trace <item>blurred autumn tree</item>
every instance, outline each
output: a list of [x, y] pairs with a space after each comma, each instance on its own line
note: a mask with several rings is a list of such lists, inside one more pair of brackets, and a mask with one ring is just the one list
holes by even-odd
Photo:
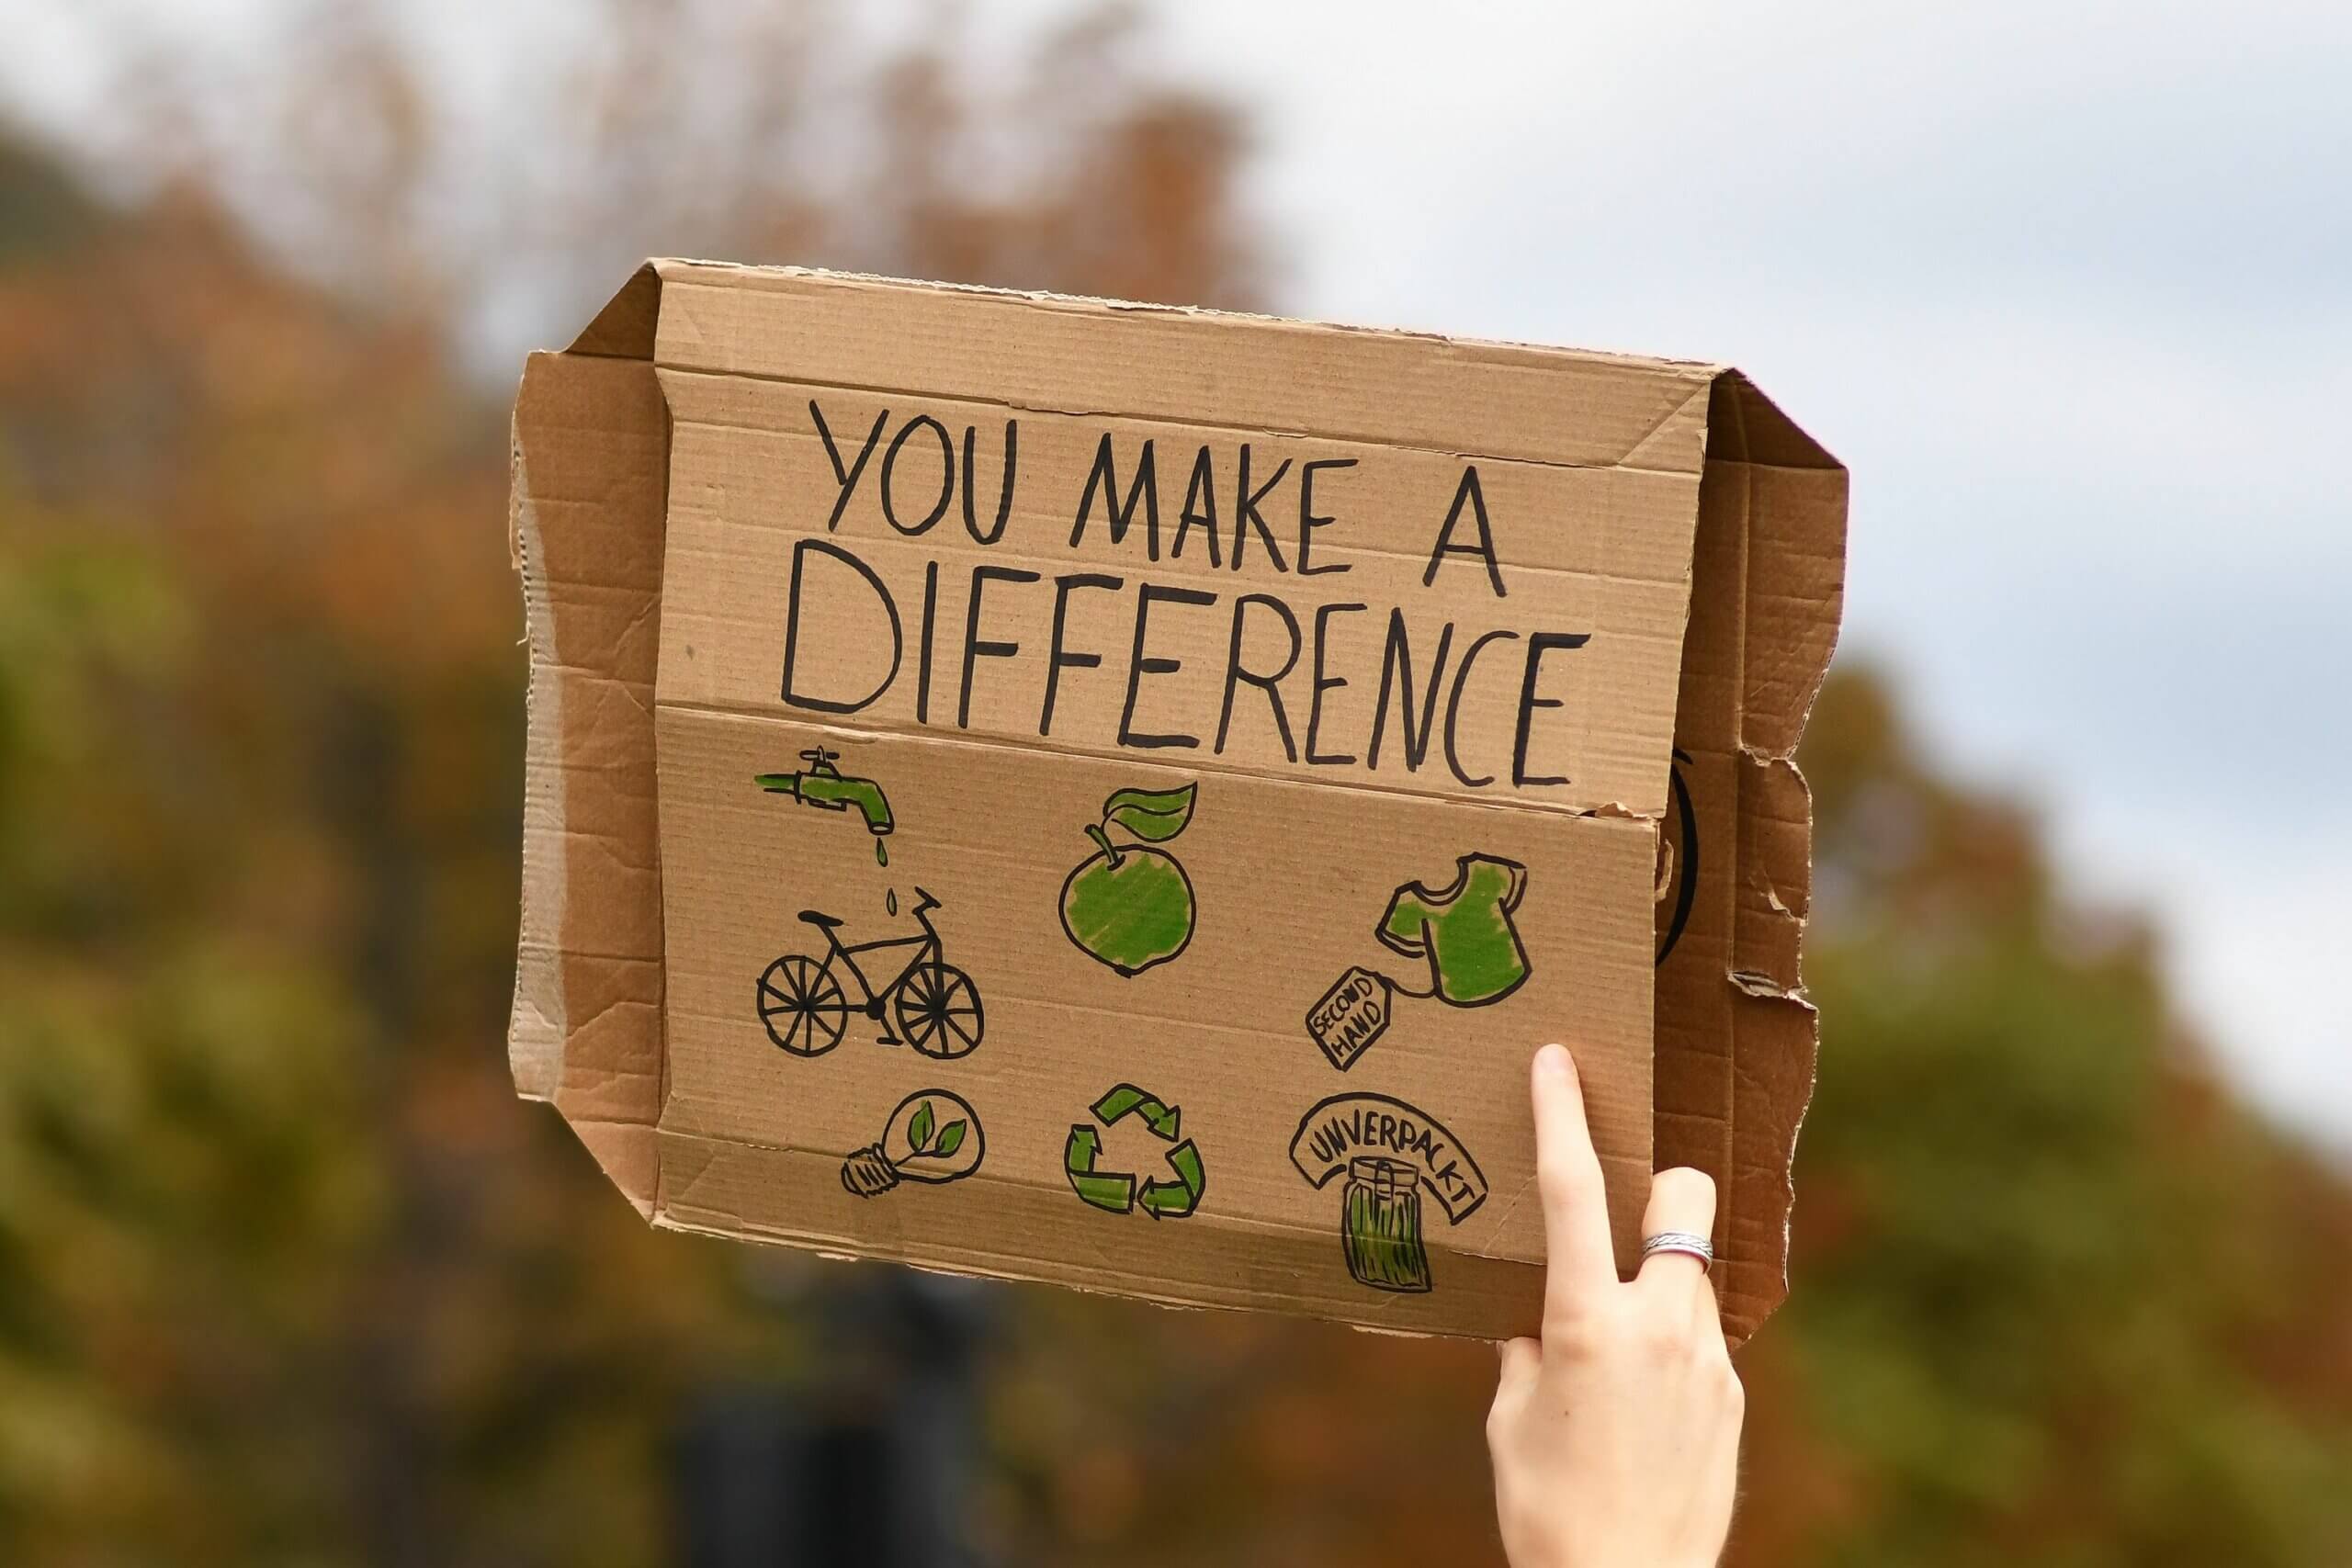
[[[37, 155], [0, 162], [0, 1562], [641, 1563], [663, 1556], [662, 1444], [695, 1384], [792, 1361], [792, 1322], [749, 1292], [735, 1255], [650, 1233], [586, 1166], [555, 1120], [513, 1101], [499, 1047], [512, 982], [522, 660], [503, 533], [505, 412], [452, 374], [447, 313], [490, 260], [586, 233], [587, 292], [608, 293], [648, 251], [698, 249], [1235, 301], [1247, 286], [1227, 205], [1237, 141], [1220, 112], [1146, 80], [1116, 16], [1090, 16], [1019, 62], [1037, 132], [1068, 154], [1000, 166], [966, 112], [944, 39], [860, 66], [849, 102], [888, 133], [866, 200], [818, 208], [820, 131], [802, 102], [842, 66], [817, 6], [731, 27], [711, 6], [613, 6], [611, 49], [537, 62], [561, 84], [535, 141], [582, 161], [547, 202], [525, 202], [493, 160], [426, 114], [427, 73], [396, 35], [397, 6], [312, 8], [294, 63], [270, 60], [229, 95], [241, 141], [206, 129], [220, 84], [177, 83], [167, 59], [133, 72], [163, 189], [136, 211], [101, 209]], [[232, 222], [255, 147], [274, 150], [290, 210], [254, 244]], [[435, 249], [412, 237], [467, 179], [466, 209], [526, 215]], [[292, 285], [273, 259], [292, 244], [334, 292]]]
[[1800, 1154], [1794, 1296], [1747, 1363], [1764, 1393], [1752, 1438], [1741, 1563], [2313, 1565], [2352, 1561], [2352, 1201], [2342, 1178], [2265, 1128], [2214, 1081], [2169, 1014], [2155, 944], [2135, 919], [2070, 907], [2028, 813], [1936, 776], [1880, 681], [1852, 673], [1830, 682], [1805, 742], [1818, 818], [1816, 938], [1806, 953], [1808, 987], [1824, 1010], [1823, 1074]]
[[[1263, 287], [1234, 191], [1243, 144], [1231, 114], [1153, 77], [1125, 12], [1097, 11], [977, 73], [944, 11], [896, 51], [862, 43], [839, 7], [613, 0], [580, 6], [496, 95], [503, 123], [449, 100], [389, 0], [331, 0], [225, 84], [165, 53], [130, 59], [100, 164], [154, 190], [133, 210], [96, 205], [44, 155], [0, 156], [0, 1562], [644, 1564], [665, 1561], [662, 1449], [688, 1392], [712, 1378], [792, 1373], [801, 1341], [774, 1287], [815, 1266], [650, 1233], [548, 1115], [512, 1101], [500, 1044], [512, 976], [522, 664], [503, 538], [504, 410], [457, 374], [451, 348], [580, 318], [646, 253], [697, 251], [1204, 303], [1253, 303]], [[2211, 1082], [2169, 1021], [2154, 949], [2132, 925], [2071, 910], [2026, 816], [1937, 777], [1876, 680], [1833, 681], [1807, 750], [1821, 805], [1821, 901], [1810, 973], [1826, 1018], [1822, 1091], [1802, 1155], [1797, 1296], [1744, 1361], [1755, 1393], [1740, 1564], [2271, 1564], [2338, 1568], [2352, 1553], [2352, 1206], [2340, 1181], [2276, 1141]], [[1236, 1314], [1175, 1314], [1044, 1290], [1011, 1290], [989, 1407], [985, 1536], [1010, 1562], [1448, 1563], [1495, 1560], [1480, 1433], [1491, 1355]]]

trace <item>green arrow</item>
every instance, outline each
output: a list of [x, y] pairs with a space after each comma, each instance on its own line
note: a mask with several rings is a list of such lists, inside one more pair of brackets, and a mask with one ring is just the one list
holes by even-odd
[[1108, 1092], [1091, 1107], [1092, 1114], [1106, 1126], [1113, 1125], [1128, 1114], [1139, 1112], [1152, 1131], [1164, 1141], [1174, 1141], [1178, 1135], [1180, 1111], [1165, 1105], [1141, 1089], [1132, 1084], [1119, 1084]]
[[1069, 1177], [1072, 1189], [1082, 1201], [1091, 1206], [1114, 1213], [1129, 1213], [1135, 1206], [1135, 1179], [1130, 1175], [1092, 1174], [1071, 1172]]
[[1094, 1163], [1100, 1149], [1100, 1136], [1090, 1125], [1073, 1124], [1066, 1148], [1066, 1174], [1075, 1193], [1086, 1203], [1111, 1213], [1126, 1213], [1134, 1208], [1136, 1183], [1133, 1176], [1122, 1173], [1095, 1173]]
[[1196, 1145], [1189, 1138], [1170, 1151], [1166, 1159], [1180, 1179], [1176, 1182], [1165, 1182], [1155, 1178], [1143, 1183], [1139, 1202], [1152, 1218], [1184, 1218], [1195, 1211], [1205, 1188], [1204, 1169]]

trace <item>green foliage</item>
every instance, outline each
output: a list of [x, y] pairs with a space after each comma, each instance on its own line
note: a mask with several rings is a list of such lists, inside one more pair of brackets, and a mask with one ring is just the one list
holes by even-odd
[[[307, 301], [189, 234], [129, 232], [17, 283], [28, 314], [75, 350], [71, 373], [142, 388], [147, 425], [134, 461], [110, 457], [104, 426], [69, 419], [41, 446], [40, 472], [0, 470], [0, 1562], [647, 1562], [660, 1550], [665, 1422], [714, 1366], [783, 1365], [794, 1353], [789, 1324], [745, 1309], [724, 1253], [650, 1233], [545, 1116], [515, 1104], [497, 1050], [511, 978], [519, 702], [510, 587], [494, 529], [454, 555], [439, 520], [454, 499], [495, 520], [498, 446], [404, 448], [355, 436], [452, 428], [443, 373], [340, 323], [326, 337]], [[138, 304], [185, 311], [187, 297], [72, 289], [80, 270], [132, 265], [166, 239], [227, 313], [211, 330], [308, 384], [229, 400], [187, 372], [174, 318], [135, 320]], [[311, 496], [381, 497], [336, 516], [346, 554], [312, 552], [264, 525], [281, 485]], [[91, 388], [19, 359], [0, 367], [0, 422], [53, 419]], [[394, 615], [414, 573], [431, 580], [431, 620]], [[271, 463], [217, 474], [203, 453], [269, 450]], [[366, 367], [368, 400], [334, 391]], [[370, 553], [404, 532], [406, 558]]]
[[[1814, 1529], [1817, 1562], [1959, 1564], [1993, 1561], [2007, 1542], [2032, 1542], [2036, 1560], [2071, 1563], [2328, 1564], [2352, 1554], [2352, 1383], [2344, 1379], [2342, 1293], [2292, 1294], [2296, 1242], [2285, 1191], [2307, 1164], [2217, 1099], [2168, 1017], [2145, 935], [2128, 921], [2064, 908], [2049, 896], [2041, 855], [2020, 814], [1936, 781], [1904, 743], [1876, 682], [1851, 674], [1834, 683], [1817, 721], [1826, 919], [1806, 970], [1825, 1021], [1822, 1077], [1799, 1157], [1800, 1246], [1792, 1303], [1765, 1334], [1794, 1361], [1813, 1435], [1860, 1501], [1839, 1529]], [[2281, 1333], [2307, 1348], [2311, 1371], [2335, 1368], [2333, 1390], [2276, 1378], [2245, 1347]]]

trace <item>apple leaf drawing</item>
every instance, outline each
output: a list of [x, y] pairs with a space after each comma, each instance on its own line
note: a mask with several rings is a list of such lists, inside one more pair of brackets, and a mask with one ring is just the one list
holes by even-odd
[[918, 1108], [910, 1121], [909, 1131], [910, 1145], [916, 1153], [924, 1152], [931, 1139], [934, 1122], [933, 1111], [928, 1100]]
[[940, 1156], [951, 1156], [958, 1149], [964, 1139], [967, 1128], [967, 1122], [960, 1119], [947, 1124], [941, 1130], [936, 1145], [932, 1152]]
[[1160, 793], [1125, 789], [1113, 794], [1103, 804], [1104, 823], [1114, 823], [1145, 842], [1157, 843], [1170, 840], [1183, 831], [1192, 815], [1197, 785], [1190, 783], [1180, 788]]

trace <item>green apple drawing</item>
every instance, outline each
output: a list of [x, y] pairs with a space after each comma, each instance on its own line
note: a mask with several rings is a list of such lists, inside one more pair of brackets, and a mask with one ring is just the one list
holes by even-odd
[[[1100, 822], [1084, 829], [1100, 851], [1071, 872], [1061, 893], [1060, 916], [1065, 931], [1079, 949], [1125, 977], [1177, 957], [1191, 940], [1195, 921], [1194, 892], [1182, 865], [1168, 851], [1144, 846], [1167, 843], [1184, 830], [1192, 815], [1197, 784], [1188, 784], [1178, 789], [1160, 792], [1119, 790], [1105, 800]], [[1141, 843], [1120, 843], [1110, 835], [1114, 827]]]

